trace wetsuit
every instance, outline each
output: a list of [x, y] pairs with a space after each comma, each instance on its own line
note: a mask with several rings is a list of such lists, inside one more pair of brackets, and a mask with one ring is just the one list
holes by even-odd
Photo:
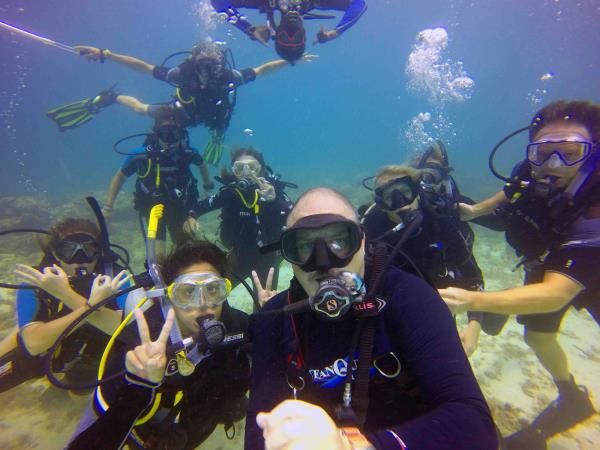
[[[94, 406], [98, 418], [73, 439], [67, 449], [117, 449], [125, 442], [134, 448], [167, 449], [195, 449], [214, 431], [218, 424], [224, 424], [227, 429], [244, 417], [250, 369], [248, 357], [240, 349], [229, 349], [217, 352], [202, 360], [191, 375], [184, 377], [178, 373], [176, 359], [168, 361], [163, 382], [157, 385], [130, 374], [104, 385], [94, 395]], [[140, 343], [135, 322], [127, 326], [120, 336], [111, 353], [107, 367], [107, 375], [124, 369], [125, 353]], [[248, 316], [242, 312], [232, 308], [225, 302], [220, 319], [230, 333], [246, 331], [248, 326]], [[155, 303], [145, 314], [152, 340], [157, 338], [164, 322], [160, 306]], [[143, 423], [133, 426], [136, 421]]]
[[[304, 0], [299, 11], [303, 15], [313, 10], [329, 10], [342, 11], [345, 13], [335, 29], [339, 35], [353, 26], [367, 10], [367, 5], [365, 0]], [[229, 21], [236, 27], [246, 34], [251, 34], [254, 28], [248, 21], [237, 9], [240, 8], [257, 9], [268, 14], [272, 15], [274, 9], [279, 9], [278, 2], [271, 8], [269, 0], [211, 0], [211, 4], [216, 11], [227, 14]]]
[[[393, 435], [385, 429], [391, 430], [401, 438], [409, 449], [430, 450], [459, 449], [498, 449], [498, 443], [492, 417], [462, 348], [452, 317], [437, 293], [422, 280], [395, 268], [391, 268], [386, 272], [380, 292], [387, 302], [377, 319], [373, 358], [378, 361], [389, 358], [391, 351], [398, 358], [400, 373], [392, 378], [384, 378], [378, 370], [373, 370], [368, 392], [369, 402], [363, 431], [377, 449], [397, 450], [399, 446]], [[288, 356], [299, 351], [303, 361], [299, 366], [307, 385], [298, 394], [298, 398], [322, 407], [334, 418], [334, 408], [341, 403], [349, 346], [355, 327], [355, 321], [328, 322], [317, 319], [312, 312], [292, 315], [273, 314], [256, 316], [253, 323], [253, 363], [246, 431], [245, 449], [254, 450], [265, 448], [262, 432], [256, 425], [256, 413], [269, 411], [282, 401], [292, 398], [292, 389], [287, 385]], [[296, 282], [288, 289], [267, 302], [263, 310], [276, 310], [307, 296]], [[383, 371], [391, 376], [398, 368], [398, 364]], [[355, 355], [351, 367], [360, 355]]]
[[[45, 354], [37, 355], [32, 355], [28, 352], [21, 336], [21, 330], [36, 322], [50, 322], [69, 314], [73, 311], [58, 299], [39, 289], [33, 290], [19, 290], [16, 299], [17, 321], [20, 332], [17, 336], [18, 347], [0, 358], [0, 365], [3, 369], [0, 374], [0, 392], [10, 389], [31, 378], [38, 378], [44, 376], [43, 367]], [[53, 369], [54, 373], [65, 372], [66, 382], [76, 384], [88, 383], [94, 379], [101, 354], [109, 339], [107, 335], [90, 324], [85, 323], [62, 341], [60, 352], [55, 359]], [[96, 273], [69, 278], [73, 290], [85, 298], [89, 298], [93, 281], [97, 273], [106, 273], [99, 264], [95, 269]], [[125, 295], [106, 305], [111, 309], [123, 309]], [[39, 270], [60, 263], [54, 259], [48, 257], [43, 259], [38, 268]], [[116, 265], [111, 269], [114, 274], [118, 273], [122, 268]]]
[[[508, 204], [506, 208], [510, 216], [510, 220], [506, 234], [507, 241], [521, 258], [525, 272], [525, 284], [542, 282], [545, 271], [560, 273], [578, 283], [585, 289], [561, 310], [552, 313], [542, 314], [519, 315], [516, 320], [525, 325], [527, 330], [549, 333], [557, 332], [568, 308], [574, 306], [579, 309], [586, 308], [600, 325], [600, 271], [596, 268], [600, 257], [600, 184], [595, 184], [582, 193], [574, 206], [562, 213], [556, 218], [551, 217], [547, 200], [535, 197], [532, 192], [527, 192], [515, 201]], [[529, 164], [519, 164], [512, 173], [521, 180], [532, 181]], [[513, 192], [507, 189], [506, 193], [509, 198], [513, 197]]]
[[196, 179], [190, 169], [190, 164], [199, 167], [203, 165], [203, 158], [196, 149], [190, 148], [179, 150], [175, 153], [159, 151], [154, 139], [149, 139], [145, 147], [136, 150], [126, 159], [121, 168], [121, 172], [127, 177], [137, 174], [136, 186], [134, 196], [134, 206], [142, 218], [147, 220], [151, 209], [155, 205], [161, 203], [165, 205], [164, 220], [160, 220], [157, 232], [157, 239], [166, 240], [166, 229], [168, 228], [172, 240], [176, 243], [184, 239], [183, 224], [188, 218], [188, 210], [197, 203], [199, 198]]
[[[198, 216], [217, 209], [221, 209], [221, 215], [220, 238], [222, 243], [231, 250], [228, 257], [233, 272], [243, 279], [249, 276], [252, 270], [256, 270], [261, 280], [265, 280], [270, 267], [275, 267], [273, 286], [277, 286], [279, 266], [282, 260], [278, 251], [265, 255], [259, 253], [260, 247], [270, 244], [278, 240], [285, 225], [286, 219], [293, 205], [284, 190], [285, 185], [274, 176], [266, 175], [266, 180], [274, 186], [276, 195], [275, 199], [271, 201], [266, 201], [260, 198], [253, 185], [248, 191], [243, 191], [233, 186], [225, 186], [217, 193], [199, 202], [191, 213]], [[239, 282], [235, 277], [231, 280], [235, 285]]]
[[[222, 136], [228, 127], [235, 106], [236, 90], [240, 86], [256, 79], [256, 72], [251, 68], [239, 70], [224, 68], [217, 79], [209, 81], [209, 87], [201, 87], [192, 62], [186, 61], [174, 68], [169, 68], [161, 66], [155, 66], [153, 76], [157, 79], [177, 86], [176, 94], [169, 105], [184, 112], [187, 117], [187, 126], [194, 126], [202, 123]], [[158, 109], [164, 105], [160, 104], [150, 106], [149, 115], [154, 115]]]

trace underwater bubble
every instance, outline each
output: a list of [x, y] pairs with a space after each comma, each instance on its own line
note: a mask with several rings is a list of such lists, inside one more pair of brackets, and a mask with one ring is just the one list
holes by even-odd
[[253, 130], [249, 128], [245, 128], [243, 131], [243, 133], [247, 136], [252, 137], [254, 132]]
[[552, 72], [548, 72], [544, 74], [540, 77], [540, 80], [546, 82], [544, 81], [549, 81], [553, 79], [554, 78], [554, 74]]
[[475, 85], [473, 79], [465, 72], [463, 61], [454, 62], [445, 58], [444, 52], [448, 46], [448, 34], [445, 28], [437, 28], [433, 29], [426, 29], [419, 32], [408, 59], [405, 71], [409, 79], [408, 89], [413, 92], [426, 94], [431, 104], [440, 105], [451, 102], [461, 102], [469, 98]]

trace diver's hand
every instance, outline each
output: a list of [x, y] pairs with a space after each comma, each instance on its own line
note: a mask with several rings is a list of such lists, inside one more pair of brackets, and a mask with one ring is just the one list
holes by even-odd
[[274, 274], [274, 269], [272, 266], [269, 270], [264, 288], [263, 287], [256, 271], [253, 270], [251, 273], [254, 285], [257, 293], [260, 306], [262, 307], [266, 302], [277, 294], [276, 290], [272, 289], [273, 278]]
[[473, 206], [465, 203], [459, 203], [458, 205], [458, 209], [461, 221], [469, 221], [475, 219], [477, 216]]
[[194, 218], [192, 217], [188, 217], [188, 219], [184, 222], [183, 226], [183, 230], [185, 234], [192, 235], [192, 236], [196, 234], [200, 231], [200, 225], [198, 221]]
[[126, 353], [126, 370], [130, 373], [138, 377], [156, 384], [161, 383], [163, 379], [167, 361], [166, 352], [166, 347], [169, 337], [170, 332], [174, 322], [174, 310], [170, 308], [160, 334], [156, 342], [151, 340], [148, 326], [143, 313], [140, 309], [136, 309], [134, 312], [138, 328], [141, 344]]
[[257, 41], [263, 45], [267, 46], [268, 42], [271, 37], [271, 31], [267, 25], [259, 25], [252, 28], [249, 35], [251, 39]]
[[471, 321], [468, 325], [459, 332], [459, 335], [464, 349], [467, 356], [470, 357], [475, 351], [477, 349], [481, 326], [478, 321]]
[[252, 178], [258, 187], [257, 191], [262, 200], [268, 202], [272, 201], [276, 198], [276, 194], [274, 186], [270, 183], [263, 177], [257, 177], [252, 174]]
[[88, 302], [88, 306], [93, 306], [105, 299], [117, 293], [131, 278], [131, 276], [124, 269], [113, 278], [107, 275], [99, 275], [94, 279]]
[[97, 61], [102, 59], [102, 53], [101, 55], [102, 50], [98, 48], [89, 46], [78, 46], [80, 45], [72, 47], [77, 51], [78, 51], [80, 55], [85, 57], [89, 61]]
[[315, 44], [320, 43], [322, 44], [334, 39], [338, 37], [339, 35], [336, 29], [332, 30], [326, 32], [325, 27], [321, 27], [321, 28], [318, 33], [317, 32], [316, 38], [313, 42], [313, 45], [317, 45]]
[[471, 291], [466, 290], [454, 287], [450, 287], [445, 289], [439, 289], [438, 291], [440, 295], [448, 307], [451, 311], [453, 315], [468, 311], [471, 302], [470, 297]]
[[352, 446], [348, 440], [326, 412], [320, 407], [299, 400], [285, 400], [268, 413], [259, 413], [256, 418], [256, 423], [263, 431], [263, 436], [265, 440], [265, 448], [269, 450], [289, 449], [298, 450], [323, 449], [334, 450], [350, 450]]
[[21, 281], [35, 286], [47, 292], [52, 296], [59, 298], [64, 298], [70, 291], [74, 292], [70, 286], [69, 279], [66, 273], [59, 265], [55, 264], [51, 267], [44, 267], [41, 271], [29, 266], [21, 264], [17, 264], [14, 273]]

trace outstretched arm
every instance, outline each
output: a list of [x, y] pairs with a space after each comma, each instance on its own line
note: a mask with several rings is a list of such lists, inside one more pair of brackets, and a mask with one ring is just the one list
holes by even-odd
[[499, 191], [491, 197], [478, 203], [471, 205], [464, 203], [459, 203], [459, 209], [460, 219], [463, 221], [469, 221], [485, 215], [492, 214], [497, 207], [508, 202], [508, 199], [503, 191]]
[[75, 46], [74, 48], [79, 51], [80, 55], [86, 57], [88, 60], [104, 62], [106, 60], [110, 60], [129, 68], [152, 76], [155, 66], [137, 58], [131, 56], [114, 53], [107, 49], [100, 49], [95, 47], [85, 46]]
[[127, 178], [127, 176], [119, 169], [112, 179], [109, 187], [106, 201], [102, 209], [102, 211], [107, 221], [112, 211], [114, 202]]
[[317, 0], [315, 3], [315, 8], [325, 10], [329, 9], [346, 11], [335, 29], [328, 31], [322, 28], [317, 35], [317, 42], [323, 43], [338, 37], [354, 25], [367, 10], [367, 5], [365, 0], [351, 0], [350, 2], [337, 0]]
[[[230, 0], [211, 0], [212, 7], [219, 13], [227, 16], [227, 21], [234, 26], [255, 40], [256, 36], [254, 35], [255, 27], [238, 11], [234, 2]], [[258, 6], [254, 7], [251, 5], [247, 6], [243, 4], [243, 7], [258, 9]]]
[[150, 105], [142, 102], [136, 98], [131, 96], [122, 95], [118, 95], [116, 101], [121, 105], [126, 107], [139, 114], [144, 115], [149, 115]]
[[[253, 69], [257, 77], [261, 75], [266, 75], [285, 67], [290, 66], [290, 64], [287, 60], [279, 59], [281, 60], [276, 60], [265, 63]], [[318, 58], [318, 55], [306, 54], [297, 62], [311, 62]]]

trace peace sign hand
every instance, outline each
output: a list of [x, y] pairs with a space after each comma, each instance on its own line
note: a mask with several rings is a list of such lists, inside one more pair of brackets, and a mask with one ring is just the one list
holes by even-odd
[[166, 352], [166, 348], [172, 326], [174, 322], [174, 310], [170, 309], [157, 341], [151, 341], [148, 325], [143, 313], [139, 308], [134, 312], [138, 328], [141, 344], [126, 353], [126, 370], [130, 373], [140, 378], [156, 384], [162, 383], [163, 378], [167, 361]]
[[257, 292], [259, 303], [261, 307], [271, 298], [277, 294], [277, 291], [272, 289], [272, 285], [274, 273], [274, 269], [275, 268], [271, 267], [268, 273], [266, 283], [264, 289], [256, 271], [252, 270], [252, 277], [254, 284], [255, 288]]

